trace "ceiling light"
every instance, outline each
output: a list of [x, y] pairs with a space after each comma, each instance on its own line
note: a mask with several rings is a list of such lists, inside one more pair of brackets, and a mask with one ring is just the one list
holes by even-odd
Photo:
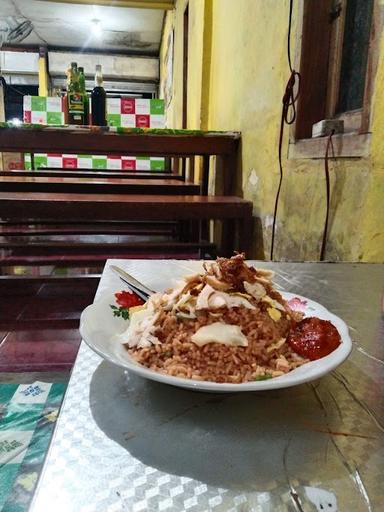
[[91, 30], [92, 28], [92, 33], [95, 37], [100, 38], [101, 38], [102, 32], [102, 28], [101, 21], [98, 19], [94, 19], [90, 22], [92, 23]]

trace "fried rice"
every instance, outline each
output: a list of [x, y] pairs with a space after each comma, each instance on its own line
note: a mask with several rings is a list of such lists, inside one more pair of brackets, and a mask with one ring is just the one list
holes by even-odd
[[247, 266], [241, 254], [228, 259], [219, 257], [216, 262], [204, 264], [204, 273], [186, 277], [176, 288], [152, 296], [141, 310], [132, 314], [129, 328], [123, 336], [123, 342], [129, 353], [138, 363], [158, 372], [184, 378], [221, 383], [239, 383], [281, 376], [309, 361], [294, 352], [286, 341], [289, 333], [302, 318], [301, 313], [293, 312], [271, 281], [273, 272]]

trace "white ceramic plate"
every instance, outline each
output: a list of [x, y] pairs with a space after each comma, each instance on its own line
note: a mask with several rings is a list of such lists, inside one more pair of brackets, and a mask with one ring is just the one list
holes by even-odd
[[305, 316], [314, 316], [333, 322], [341, 337], [342, 343], [338, 348], [326, 357], [308, 363], [282, 376], [262, 381], [256, 381], [237, 384], [199, 381], [171, 376], [159, 373], [140, 365], [131, 358], [123, 345], [116, 340], [116, 336], [122, 333], [128, 327], [128, 322], [119, 317], [114, 317], [110, 305], [116, 304], [114, 294], [105, 295], [84, 310], [81, 316], [80, 325], [80, 331], [83, 338], [90, 348], [106, 360], [146, 378], [167, 384], [190, 389], [209, 392], [228, 392], [261, 391], [289, 387], [314, 380], [328, 373], [342, 363], [348, 356], [352, 347], [352, 343], [346, 323], [318, 303], [307, 298], [289, 293], [282, 292], [283, 297], [288, 301], [293, 300], [296, 305], [295, 309], [302, 310]]

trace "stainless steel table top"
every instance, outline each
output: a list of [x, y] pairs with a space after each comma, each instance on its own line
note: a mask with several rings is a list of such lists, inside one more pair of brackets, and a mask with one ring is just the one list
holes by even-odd
[[[59, 512], [176, 511], [202, 512], [207, 511], [271, 512], [288, 511], [384, 511], [384, 347], [383, 294], [384, 266], [367, 264], [276, 263], [256, 263], [276, 271], [276, 282], [288, 291], [304, 295], [321, 303], [348, 323], [354, 343], [350, 358], [335, 371], [316, 382], [282, 390], [231, 395], [214, 395], [183, 390], [142, 379], [104, 361], [83, 344], [78, 355], [42, 475], [31, 508], [32, 512], [51, 511]], [[199, 262], [112, 260], [107, 264], [97, 294], [122, 289], [121, 281], [107, 268], [110, 262], [119, 265], [154, 289], [168, 288], [176, 277], [201, 267]]]

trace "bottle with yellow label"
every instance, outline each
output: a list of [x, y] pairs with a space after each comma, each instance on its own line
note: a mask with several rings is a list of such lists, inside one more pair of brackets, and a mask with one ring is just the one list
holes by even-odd
[[68, 116], [67, 114], [68, 124], [73, 125], [85, 125], [85, 108], [84, 95], [80, 88], [79, 73], [76, 62], [72, 62], [67, 85], [67, 108]]

